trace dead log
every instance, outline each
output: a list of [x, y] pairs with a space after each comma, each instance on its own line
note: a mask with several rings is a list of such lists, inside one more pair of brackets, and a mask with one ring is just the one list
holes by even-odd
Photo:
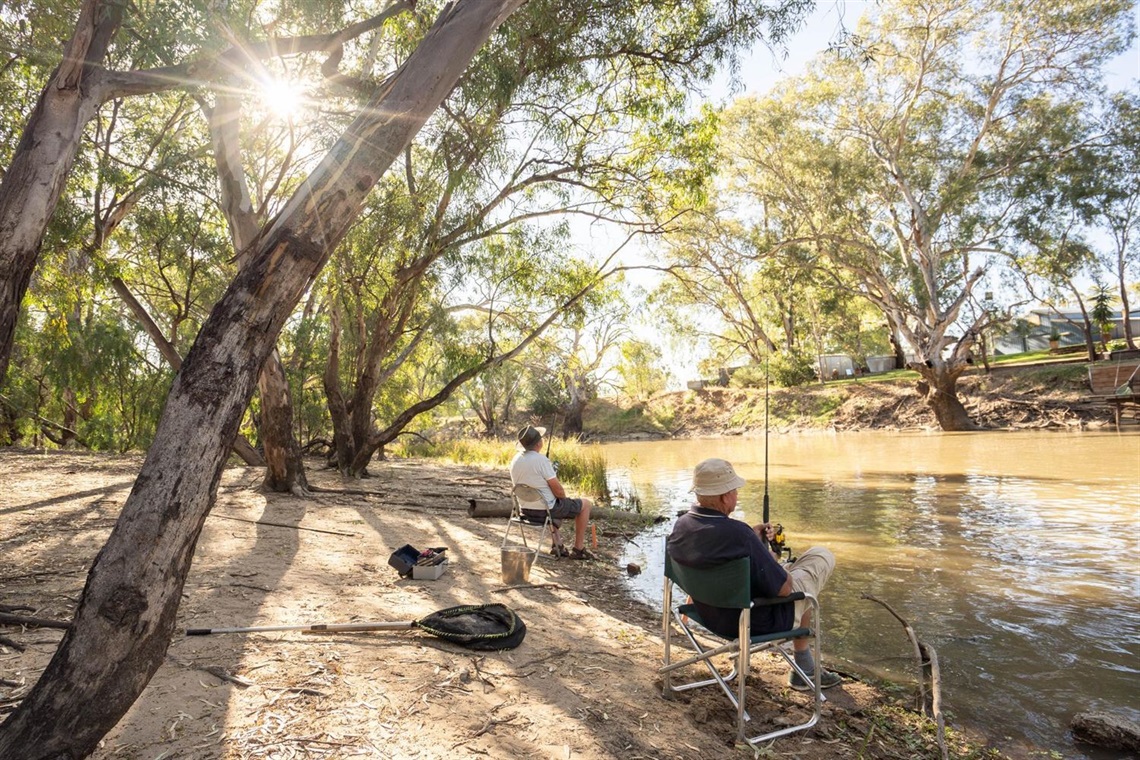
[[[510, 516], [513, 506], [513, 500], [509, 497], [496, 499], [468, 499], [468, 516], [474, 518], [505, 518]], [[595, 505], [591, 510], [591, 519], [608, 520], [621, 520], [637, 522], [650, 522], [655, 518], [638, 513], [599, 506]]]
[[4, 646], [20, 652], [26, 651], [26, 647], [18, 642], [3, 636], [0, 636], [0, 646]]
[[29, 627], [55, 628], [65, 630], [69, 629], [72, 625], [68, 622], [13, 614], [4, 612], [0, 612], [0, 624], [17, 625]]
[[483, 499], [473, 499], [468, 499], [468, 516], [474, 518], [499, 517], [509, 517], [513, 507], [513, 502], [511, 498], [503, 498], [491, 500]]

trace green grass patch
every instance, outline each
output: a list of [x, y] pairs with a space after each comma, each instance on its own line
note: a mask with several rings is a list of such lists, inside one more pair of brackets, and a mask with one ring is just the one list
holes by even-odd
[[1034, 385], [1067, 386], [1085, 387], [1089, 381], [1088, 365], [1084, 363], [1070, 364], [1050, 365], [1038, 368], [1026, 368], [1021, 374], [1021, 380]]
[[809, 419], [815, 426], [827, 426], [844, 400], [844, 393], [840, 388], [830, 385], [812, 388], [810, 392], [804, 392], [804, 388], [797, 389], [801, 392], [778, 392], [773, 395], [770, 406], [770, 421], [772, 425], [801, 423]]
[[1056, 357], [1047, 349], [1014, 354], [1008, 354], [989, 357], [989, 364], [994, 365], [1027, 363], [1052, 359]]
[[623, 407], [612, 399], [595, 399], [587, 405], [583, 421], [584, 427], [594, 434], [605, 437], [617, 437], [638, 433], [661, 433], [668, 428], [661, 425], [647, 409], [645, 404], [636, 403], [628, 407]]

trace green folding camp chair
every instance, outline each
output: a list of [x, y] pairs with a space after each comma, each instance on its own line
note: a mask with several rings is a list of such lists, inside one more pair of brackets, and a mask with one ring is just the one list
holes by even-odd
[[[662, 676], [664, 695], [710, 685], [717, 684], [737, 710], [737, 738], [753, 745], [810, 728], [819, 721], [823, 699], [820, 680], [820, 616], [818, 602], [812, 595], [800, 592], [784, 597], [769, 599], [750, 599], [749, 559], [744, 557], [708, 569], [696, 569], [674, 563], [666, 552], [663, 609], [664, 659], [659, 672]], [[807, 722], [750, 737], [745, 734], [745, 723], [752, 719], [745, 708], [745, 689], [751, 654], [768, 649], [780, 654], [805, 681], [812, 684], [813, 712]], [[813, 627], [799, 627], [788, 631], [752, 636], [750, 630], [750, 611], [753, 606], [778, 604], [805, 598], [811, 604]], [[711, 606], [740, 610], [738, 637], [727, 639], [705, 629], [696, 605], [690, 602], [673, 608], [673, 590], [674, 584], [692, 599]], [[813, 676], [806, 675], [782, 645], [804, 636], [811, 636], [816, 667]], [[704, 663], [713, 678], [674, 685], [671, 681], [672, 672], [696, 663]], [[677, 662], [672, 661], [672, 622], [678, 626], [690, 642], [695, 654]], [[725, 653], [733, 653], [733, 668], [729, 674], [723, 676], [711, 659]], [[724, 643], [708, 648], [698, 638], [697, 626], [701, 635]], [[728, 684], [739, 675], [735, 695]]]

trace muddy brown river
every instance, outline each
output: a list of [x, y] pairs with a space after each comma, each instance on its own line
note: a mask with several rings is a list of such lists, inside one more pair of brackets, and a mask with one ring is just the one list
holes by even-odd
[[[1066, 730], [1071, 715], [1084, 709], [1107, 708], [1140, 721], [1140, 431], [1114, 432], [855, 433], [769, 436], [767, 477], [772, 519], [783, 524], [793, 551], [820, 544], [834, 550], [838, 568], [822, 597], [825, 657], [839, 668], [913, 681], [913, 654], [902, 627], [883, 607], [859, 598], [865, 592], [888, 602], [937, 650], [942, 667], [944, 708], [956, 721], [982, 729], [995, 745], [1013, 752], [1034, 744], [1073, 758], [1123, 757], [1074, 745]], [[709, 455], [730, 459], [750, 484], [740, 492], [740, 518], [759, 523], [765, 484], [765, 440], [761, 437], [605, 444], [612, 487], [639, 497], [643, 511], [673, 516], [692, 502], [688, 490], [692, 465]], [[646, 572], [630, 580], [630, 592], [660, 606], [663, 541], [672, 519], [639, 535], [623, 560], [641, 563]]]

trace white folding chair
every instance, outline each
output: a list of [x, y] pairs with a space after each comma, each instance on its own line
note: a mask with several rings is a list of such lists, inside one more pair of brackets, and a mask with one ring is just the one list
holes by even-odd
[[[513, 499], [514, 503], [502, 544], [505, 547], [512, 544], [512, 536], [517, 534], [517, 539], [512, 545], [520, 545], [526, 550], [533, 551], [536, 560], [541, 554], [543, 542], [548, 533], [555, 544], [559, 543], [558, 524], [551, 518], [550, 509], [542, 495], [536, 488], [520, 483], [513, 487]], [[533, 547], [527, 537], [527, 531], [537, 529], [538, 534]]]

